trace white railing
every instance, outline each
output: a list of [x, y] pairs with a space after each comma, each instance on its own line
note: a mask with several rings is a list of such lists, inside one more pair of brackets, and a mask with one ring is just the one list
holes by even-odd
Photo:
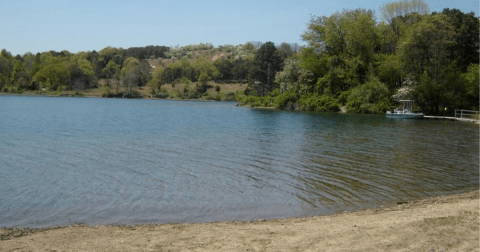
[[412, 113], [409, 109], [400, 107], [395, 109], [394, 108], [394, 113], [399, 114], [408, 114]]
[[455, 118], [468, 119], [479, 120], [479, 111], [467, 110], [460, 109], [456, 109], [455, 112]]

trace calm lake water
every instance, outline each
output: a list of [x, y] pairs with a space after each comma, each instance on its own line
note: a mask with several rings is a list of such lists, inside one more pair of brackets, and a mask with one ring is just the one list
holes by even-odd
[[77, 223], [98, 224], [126, 224], [247, 220], [330, 214], [341, 211], [354, 210], [433, 196], [471, 191], [479, 188], [479, 126], [471, 123], [444, 121], [386, 119], [379, 115], [350, 115], [331, 113], [309, 113], [252, 109], [237, 107], [231, 102], [210, 102], [188, 101], [0, 96], [0, 227], [47, 227]]

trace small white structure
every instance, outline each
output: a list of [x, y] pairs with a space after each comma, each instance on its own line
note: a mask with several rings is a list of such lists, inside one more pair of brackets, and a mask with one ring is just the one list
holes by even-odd
[[386, 118], [390, 118], [409, 119], [414, 119], [423, 118], [425, 114], [421, 113], [413, 113], [413, 105], [414, 101], [412, 100], [400, 100], [399, 102], [403, 104], [403, 106], [401, 106], [395, 109], [393, 113], [389, 111], [387, 111], [386, 116]]

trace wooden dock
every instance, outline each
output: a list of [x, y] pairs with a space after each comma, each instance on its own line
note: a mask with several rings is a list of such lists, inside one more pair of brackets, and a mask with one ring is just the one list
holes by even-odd
[[475, 123], [480, 124], [480, 121], [478, 120], [466, 118], [453, 117], [437, 116], [425, 116], [422, 118], [426, 119], [437, 120], [445, 120], [458, 121], [471, 122]]

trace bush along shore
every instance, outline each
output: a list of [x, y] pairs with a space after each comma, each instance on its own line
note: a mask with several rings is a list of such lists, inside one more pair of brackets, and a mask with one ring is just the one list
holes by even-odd
[[[58, 90], [54, 91], [50, 90], [34, 91], [24, 91], [12, 93], [6, 92], [0, 94], [1, 95], [14, 95], [37, 96], [68, 97], [79, 97], [116, 98], [139, 99], [164, 99], [187, 100], [202, 100], [225, 101], [236, 101], [238, 95], [242, 89], [242, 86], [247, 87], [243, 84], [224, 84], [217, 85], [213, 84], [207, 86], [207, 90], [203, 93], [197, 92], [195, 88], [185, 89], [183, 84], [179, 84], [177, 89], [169, 85], [168, 89], [164, 86], [157, 92], [152, 92], [147, 88], [140, 87], [130, 90], [125, 90], [123, 87], [116, 91], [106, 86], [99, 88], [93, 88], [80, 91]], [[225, 91], [220, 90], [220, 86], [224, 86], [228, 85]]]

